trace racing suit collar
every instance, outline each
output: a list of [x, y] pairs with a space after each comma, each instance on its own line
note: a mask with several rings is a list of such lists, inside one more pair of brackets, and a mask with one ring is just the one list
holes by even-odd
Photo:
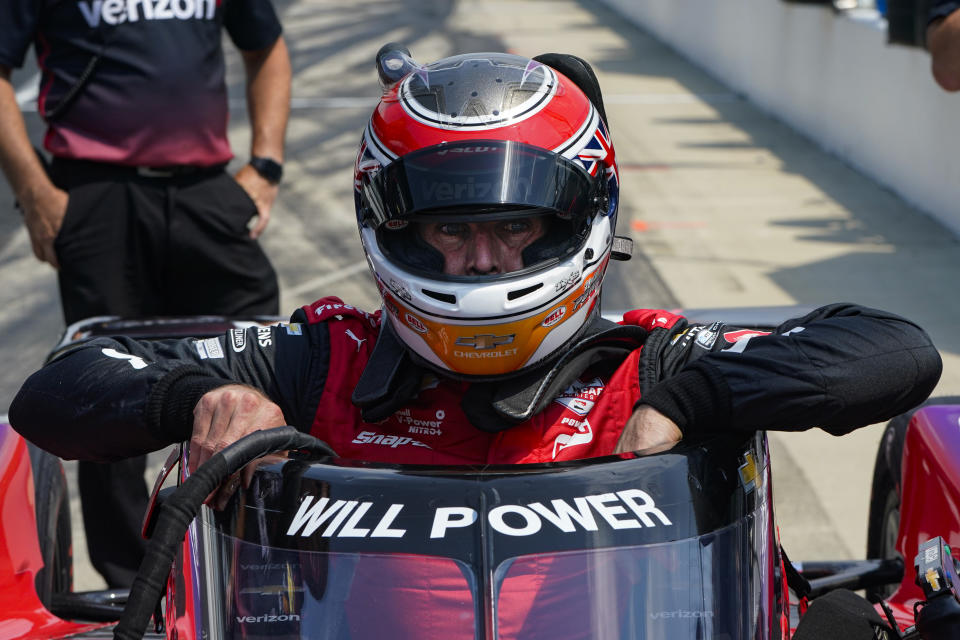
[[382, 326], [370, 357], [351, 396], [351, 403], [360, 408], [363, 420], [368, 423], [375, 423], [384, 420], [416, 398], [423, 376], [427, 370], [412, 360], [411, 356], [393, 330], [390, 322], [384, 322]]
[[619, 365], [630, 352], [642, 346], [648, 332], [644, 328], [636, 326], [624, 326], [596, 317], [585, 329], [578, 340], [559, 358], [508, 381], [476, 383], [470, 386], [461, 402], [461, 406], [471, 423], [481, 430], [495, 432], [504, 430], [528, 420], [541, 411], [588, 368], [604, 361]]
[[[510, 379], [471, 383], [461, 401], [461, 406], [472, 425], [484, 431], [498, 432], [520, 424], [543, 410], [552, 399], [567, 387], [588, 368], [602, 361], [620, 362], [632, 351], [642, 346], [648, 332], [637, 326], [622, 326], [597, 316], [585, 327], [577, 341], [558, 358]], [[353, 392], [351, 400], [360, 409], [363, 420], [369, 423], [383, 421], [415, 399], [420, 389], [420, 381], [431, 369], [415, 360], [405, 348], [388, 323], [384, 323], [371, 356]]]

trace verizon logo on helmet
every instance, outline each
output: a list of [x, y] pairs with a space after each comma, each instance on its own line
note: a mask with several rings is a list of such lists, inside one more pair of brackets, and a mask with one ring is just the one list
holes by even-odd
[[216, 8], [216, 0], [79, 0], [77, 4], [89, 27], [97, 27], [101, 19], [107, 24], [112, 25], [142, 20], [185, 20], [198, 19], [213, 20]]
[[[447, 201], [464, 198], [475, 199], [493, 198], [501, 190], [503, 183], [499, 181], [492, 182], [486, 181], [478, 181], [472, 177], [467, 177], [465, 181], [435, 181], [427, 184], [421, 189], [423, 198], [427, 201]], [[521, 177], [511, 178], [510, 187], [513, 192], [519, 194], [531, 194], [533, 183], [529, 178]]]

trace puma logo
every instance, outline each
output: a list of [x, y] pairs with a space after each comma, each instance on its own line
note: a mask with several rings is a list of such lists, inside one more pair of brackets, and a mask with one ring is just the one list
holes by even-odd
[[111, 348], [104, 348], [100, 351], [105, 356], [116, 359], [124, 360], [128, 361], [133, 368], [138, 370], [146, 367], [149, 365], [141, 358], [131, 354], [123, 353]]
[[357, 351], [358, 353], [364, 341], [365, 343], [367, 339], [361, 339], [356, 336], [351, 330], [348, 329], [344, 332], [357, 343]]

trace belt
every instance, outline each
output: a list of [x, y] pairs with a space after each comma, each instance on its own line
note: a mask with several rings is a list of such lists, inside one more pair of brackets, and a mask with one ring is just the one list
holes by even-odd
[[205, 167], [190, 165], [171, 165], [158, 167], [150, 166], [137, 166], [133, 168], [139, 176], [150, 178], [168, 178], [191, 175], [221, 169], [223, 166], [211, 167]]
[[226, 163], [209, 166], [186, 165], [146, 166], [124, 165], [66, 158], [55, 158], [52, 162], [54, 171], [63, 170], [73, 175], [102, 176], [136, 176], [151, 179], [170, 179], [203, 175], [222, 171], [226, 167]]

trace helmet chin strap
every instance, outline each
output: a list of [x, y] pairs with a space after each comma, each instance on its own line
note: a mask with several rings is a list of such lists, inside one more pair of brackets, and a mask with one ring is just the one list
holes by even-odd
[[[627, 353], [639, 347], [647, 336], [646, 330], [636, 326], [621, 326], [604, 319], [597, 314], [584, 328], [576, 342], [559, 357], [517, 374], [493, 380], [472, 381], [461, 401], [461, 406], [473, 426], [486, 432], [498, 432], [517, 425], [543, 410], [553, 399], [589, 367], [606, 360], [621, 362]], [[425, 364], [407, 349], [393, 330], [389, 322], [385, 322], [370, 358], [352, 395], [352, 403], [360, 409], [364, 421], [373, 423], [385, 420], [416, 398], [424, 375], [436, 369]], [[464, 379], [441, 371], [440, 376]]]

